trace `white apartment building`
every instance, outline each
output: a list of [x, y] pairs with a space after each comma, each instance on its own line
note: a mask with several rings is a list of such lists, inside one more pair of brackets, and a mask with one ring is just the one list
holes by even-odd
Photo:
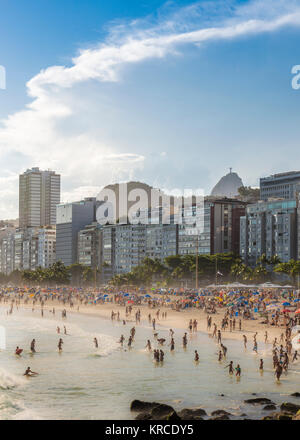
[[38, 265], [44, 268], [48, 268], [55, 263], [56, 259], [56, 226], [49, 226], [39, 230], [38, 239]]

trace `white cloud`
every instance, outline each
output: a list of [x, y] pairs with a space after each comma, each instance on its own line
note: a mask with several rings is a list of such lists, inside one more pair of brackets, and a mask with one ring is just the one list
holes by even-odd
[[[27, 83], [28, 94], [32, 99], [25, 109], [9, 116], [3, 121], [0, 130], [0, 160], [5, 163], [8, 152], [21, 152], [24, 157], [24, 164], [15, 173], [22, 171], [26, 167], [37, 166], [54, 169], [62, 173], [64, 193], [64, 197], [74, 199], [83, 194], [91, 195], [92, 191], [109, 182], [133, 177], [136, 170], [142, 169], [146, 156], [122, 151], [119, 146], [106, 144], [99, 133], [81, 125], [82, 113], [82, 102], [85, 98], [78, 89], [79, 85], [94, 80], [102, 82], [114, 82], [119, 80], [121, 67], [151, 59], [161, 58], [171, 54], [175, 54], [187, 44], [199, 45], [214, 40], [222, 40], [278, 30], [286, 26], [300, 26], [300, 10], [295, 1], [287, 6], [283, 1], [256, 1], [237, 8], [230, 4], [223, 11], [216, 7], [213, 19], [209, 19], [199, 2], [183, 10], [173, 12], [170, 16], [145, 29], [141, 29], [139, 21], [113, 28], [106, 41], [95, 47], [82, 50], [77, 57], [73, 58], [71, 66], [52, 66], [40, 72]], [[11, 180], [7, 180], [0, 193], [0, 217], [11, 217], [17, 214], [17, 173]], [[207, 25], [208, 21], [214, 24]], [[101, 113], [99, 119], [101, 125]]]

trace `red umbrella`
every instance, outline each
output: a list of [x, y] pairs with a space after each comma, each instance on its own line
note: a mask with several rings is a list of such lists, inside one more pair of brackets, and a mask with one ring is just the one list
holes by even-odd
[[295, 314], [299, 314], [300, 313], [300, 309], [298, 309], [295, 313]]
[[283, 313], [290, 313], [291, 311], [287, 309], [282, 310]]

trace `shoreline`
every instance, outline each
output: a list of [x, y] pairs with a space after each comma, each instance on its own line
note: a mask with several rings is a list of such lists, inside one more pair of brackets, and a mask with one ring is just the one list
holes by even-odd
[[[132, 306], [132, 312], [130, 316], [126, 318], [125, 313], [125, 307], [119, 305], [115, 303], [109, 303], [93, 305], [79, 305], [79, 310], [77, 310], [78, 305], [76, 302], [72, 308], [68, 305], [64, 305], [57, 301], [52, 301], [51, 305], [47, 302], [43, 307], [44, 310], [52, 310], [54, 306], [56, 312], [66, 309], [67, 313], [82, 314], [89, 316], [100, 317], [111, 322], [111, 312], [120, 312], [120, 321], [125, 319], [126, 323], [130, 322], [134, 325], [136, 324], [135, 317], [135, 313], [139, 308], [141, 311], [141, 320], [148, 324], [148, 314], [155, 315], [157, 329], [155, 330], [159, 331], [159, 326], [170, 329], [184, 330], [189, 332], [188, 325], [190, 319], [196, 319], [198, 323], [197, 330], [212, 337], [212, 330], [207, 330], [207, 315], [202, 309], [192, 308], [182, 311], [176, 311], [168, 307], [150, 308], [146, 305], [136, 305]], [[277, 327], [260, 323], [262, 318], [254, 320], [246, 320], [242, 319], [242, 330], [235, 330], [230, 332], [229, 330], [221, 330], [222, 340], [233, 340], [240, 341], [243, 345], [243, 335], [247, 335], [248, 343], [252, 344], [252, 337], [257, 331], [257, 342], [264, 342], [264, 337], [266, 330], [268, 333], [268, 339], [267, 343], [271, 344], [276, 336], [279, 343], [281, 333], [284, 333], [284, 326]], [[212, 318], [212, 327], [215, 322], [218, 329], [221, 329], [221, 322], [225, 309], [222, 309], [215, 314], [210, 315]], [[167, 319], [157, 319], [156, 314], [158, 310], [167, 313]], [[19, 307], [28, 309], [32, 309], [32, 305], [21, 303]], [[34, 307], [37, 312], [41, 310], [40, 303]], [[9, 304], [0, 304], [3, 306], [9, 308]]]

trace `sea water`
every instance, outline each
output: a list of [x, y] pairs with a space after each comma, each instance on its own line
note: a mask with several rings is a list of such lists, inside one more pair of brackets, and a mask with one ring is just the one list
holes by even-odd
[[[130, 402], [135, 399], [160, 402], [172, 405], [177, 410], [188, 407], [203, 407], [209, 415], [213, 410], [224, 409], [233, 414], [234, 418], [245, 418], [244, 413], [250, 418], [259, 418], [267, 414], [262, 408], [243, 403], [245, 399], [264, 396], [279, 404], [284, 401], [298, 402], [289, 395], [295, 391], [299, 391], [299, 363], [292, 364], [287, 375], [283, 374], [280, 383], [276, 383], [272, 366], [271, 346], [258, 342], [258, 355], [252, 351], [250, 335], [247, 350], [244, 349], [242, 341], [224, 340], [224, 344], [228, 348], [227, 357], [223, 362], [218, 362], [219, 347], [211, 337], [203, 333], [189, 335], [187, 349], [182, 348], [183, 330], [175, 329], [175, 351], [171, 353], [168, 346], [170, 330], [157, 324], [158, 335], [167, 340], [164, 347], [158, 347], [153, 335], [153, 328], [145, 322], [137, 325], [133, 322], [123, 323], [77, 313], [68, 313], [67, 319], [62, 319], [59, 312], [54, 315], [45, 309], [43, 318], [39, 310], [15, 310], [8, 316], [6, 307], [0, 307], [0, 325], [6, 329], [6, 349], [0, 350], [0, 419], [132, 419], [135, 415], [130, 412]], [[165, 362], [156, 364], [153, 360], [153, 354], [145, 349], [147, 339], [151, 340], [153, 348], [162, 348], [165, 353]], [[241, 365], [242, 375], [240, 379], [229, 375], [226, 366], [230, 360]], [[135, 324], [136, 334], [132, 348], [128, 350], [127, 343], [130, 330]], [[22, 375], [28, 366], [40, 375], [28, 379]], [[36, 352], [33, 356], [30, 351], [30, 341], [36, 339]], [[262, 375], [259, 371], [259, 359], [264, 358], [265, 371]], [[14, 353], [17, 345], [25, 350], [19, 358]], [[63, 340], [63, 351], [59, 354], [57, 346], [60, 336]], [[118, 342], [121, 333], [126, 339], [123, 349]], [[198, 350], [200, 361], [196, 364], [194, 360], [194, 349]], [[98, 339], [99, 349], [94, 348], [94, 336]], [[67, 329], [67, 335], [62, 334], [64, 324]], [[56, 334], [57, 325], [61, 330], [61, 334]]]

